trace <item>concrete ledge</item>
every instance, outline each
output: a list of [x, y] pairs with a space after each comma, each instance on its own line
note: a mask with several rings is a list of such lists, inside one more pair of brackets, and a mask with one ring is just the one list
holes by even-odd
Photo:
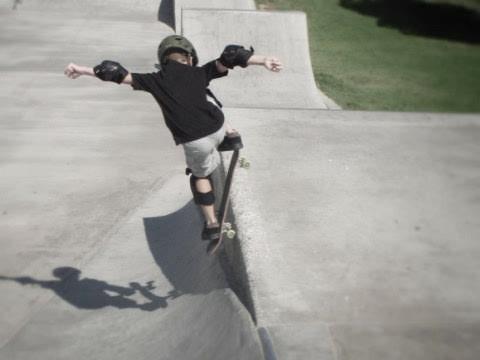
[[479, 280], [476, 265], [480, 250], [477, 239], [480, 235], [480, 222], [476, 214], [480, 213], [480, 159], [480, 115], [473, 115], [299, 110], [247, 109], [227, 109], [226, 114], [244, 136], [245, 154], [252, 164], [249, 172], [238, 172], [232, 191], [232, 202], [258, 327], [269, 329], [274, 347], [281, 359], [395, 359], [406, 351], [409, 359], [435, 359], [441, 356], [439, 350], [449, 359], [475, 359], [480, 331]]

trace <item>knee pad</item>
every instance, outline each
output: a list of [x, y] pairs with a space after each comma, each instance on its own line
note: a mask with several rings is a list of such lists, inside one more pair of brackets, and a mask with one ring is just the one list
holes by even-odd
[[[210, 176], [204, 177], [196, 177], [193, 173], [190, 177], [190, 185], [192, 193], [194, 198], [194, 202], [198, 205], [213, 205], [215, 202], [215, 197], [213, 189], [213, 182]], [[196, 188], [196, 183], [198, 179], [208, 179], [210, 182], [212, 189], [212, 191], [205, 193], [198, 192]]]

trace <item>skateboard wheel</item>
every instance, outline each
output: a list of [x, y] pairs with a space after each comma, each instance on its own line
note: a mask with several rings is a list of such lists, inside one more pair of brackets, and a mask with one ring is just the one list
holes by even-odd
[[228, 230], [226, 234], [229, 239], [233, 239], [235, 237], [236, 233], [234, 230]]
[[231, 230], [232, 228], [232, 227], [231, 223], [227, 223], [229, 222], [225, 223], [224, 224], [224, 228], [227, 230]]
[[240, 167], [248, 169], [250, 166], [250, 162], [247, 161], [246, 158], [242, 157], [239, 161], [240, 165]]

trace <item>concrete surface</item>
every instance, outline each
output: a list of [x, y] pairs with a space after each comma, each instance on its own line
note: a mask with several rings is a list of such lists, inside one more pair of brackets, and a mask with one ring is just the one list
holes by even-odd
[[134, 92], [127, 87], [102, 83], [92, 78], [68, 79], [63, 75], [63, 68], [71, 61], [93, 66], [106, 57], [117, 60], [133, 71], [152, 71], [159, 39], [173, 32], [170, 28], [158, 22], [150, 12], [158, 9], [158, 2], [141, 2], [151, 7], [131, 6], [126, 2], [23, 1], [14, 10], [11, 2], [2, 2], [0, 10], [0, 102], [1, 106], [0, 157], [0, 294], [0, 360], [85, 359], [263, 359], [258, 337], [250, 316], [228, 285], [218, 259], [205, 256], [205, 244], [198, 240], [203, 222], [192, 202], [181, 149], [176, 147], [163, 122], [157, 105], [148, 94]]
[[176, 32], [180, 34], [183, 33], [182, 11], [190, 9], [203, 9], [209, 11], [215, 9], [243, 10], [255, 10], [255, 0], [170, 0], [169, 2], [174, 2], [174, 7], [175, 25]]
[[251, 163], [250, 171], [239, 171], [233, 187], [232, 201], [258, 326], [267, 329], [279, 359], [476, 359], [480, 350], [480, 276], [478, 271], [480, 222], [480, 116], [402, 113], [323, 111], [319, 110], [227, 109], [227, 116], [243, 134], [246, 148], [243, 153]]
[[120, 0], [114, 1], [108, 0], [99, 2], [95, 0], [0, 0], [0, 7], [2, 10], [41, 11], [41, 13], [36, 13], [41, 17], [45, 17], [46, 14], [63, 14], [65, 20], [72, 18], [76, 18], [89, 19], [94, 18], [104, 20], [113, 20], [144, 21], [153, 21], [157, 19], [158, 12], [162, 4], [168, 1], [148, 0]]
[[[283, 74], [271, 74], [259, 68], [237, 69], [213, 86], [231, 123], [242, 132], [251, 169], [238, 171], [231, 199], [239, 238], [226, 243], [224, 257], [205, 257], [205, 245], [198, 241], [202, 221], [190, 198], [181, 149], [174, 146], [152, 98], [124, 87], [88, 79], [69, 80], [62, 75], [63, 67], [72, 60], [92, 65], [107, 57], [117, 60], [132, 71], [152, 71], [157, 47], [160, 38], [173, 32], [176, 5], [169, 1], [105, 1], [1, 0], [0, 5], [0, 108], [0, 195], [0, 359], [279, 359], [384, 359], [476, 359], [480, 350], [479, 280], [480, 122], [479, 115], [406, 114], [332, 111], [338, 107], [315, 87], [309, 59], [305, 18], [301, 13], [258, 13], [251, 10], [251, 0], [226, 2], [204, 0], [175, 3], [182, 9], [180, 30], [195, 42], [202, 62], [217, 56], [226, 43], [253, 44], [258, 53], [275, 53], [287, 64]], [[233, 265], [233, 278], [225, 258]]]

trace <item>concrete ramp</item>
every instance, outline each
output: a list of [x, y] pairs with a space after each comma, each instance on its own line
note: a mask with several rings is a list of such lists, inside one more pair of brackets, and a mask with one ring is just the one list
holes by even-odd
[[[194, 204], [189, 201], [190, 195], [181, 185], [184, 178], [181, 174], [151, 188], [147, 200], [110, 230], [107, 236], [97, 238], [93, 249], [77, 249], [76, 259], [69, 261], [61, 246], [57, 246], [55, 259], [50, 260], [56, 266], [50, 269], [55, 275], [49, 274], [46, 268], [23, 270], [24, 279], [12, 278], [2, 281], [2, 293], [9, 294], [2, 299], [2, 319], [9, 319], [9, 326], [2, 324], [2, 343], [0, 358], [9, 360], [64, 359], [94, 358], [99, 359], [262, 359], [261, 349], [249, 315], [229, 288], [217, 259], [206, 256], [203, 244], [192, 236], [201, 226], [201, 219]], [[57, 272], [67, 264], [70, 268], [66, 278], [59, 278]], [[77, 279], [75, 271], [81, 272]], [[185, 205], [178, 209], [178, 203]]]
[[[185, 178], [181, 174], [149, 189], [147, 200], [116, 224], [107, 235], [96, 239], [92, 249], [77, 247], [74, 260], [58, 243], [51, 269], [30, 267], [21, 271], [23, 278], [11, 270], [2, 274], [10, 273], [15, 276], [1, 279], [2, 293], [7, 295], [2, 298], [2, 319], [8, 319], [9, 325], [3, 324], [0, 358], [14, 360], [97, 358], [102, 359], [240, 359], [262, 359], [261, 349], [250, 316], [229, 288], [217, 259], [204, 255], [204, 244], [191, 236], [201, 227], [202, 221], [194, 204], [190, 202], [190, 194], [180, 185]], [[64, 266], [68, 266], [65, 278], [60, 278], [58, 273]], [[38, 243], [33, 250], [25, 251], [25, 255], [38, 253]], [[77, 226], [88, 237], [88, 231]], [[37, 266], [42, 263], [41, 257], [36, 262]], [[92, 228], [97, 229], [97, 224], [91, 224]], [[178, 209], [178, 203], [185, 205]]]
[[[127, 86], [99, 82], [93, 78], [67, 79], [62, 71], [70, 61], [92, 66], [105, 58], [119, 61], [131, 71], [152, 71], [159, 39], [174, 32], [156, 19], [157, 2], [30, 1], [24, 0], [14, 10], [11, 2], [2, 2], [0, 13], [0, 106], [1, 110], [0, 151], [0, 360], [77, 359], [219, 359], [263, 359], [262, 349], [250, 315], [231, 289], [219, 259], [205, 255], [206, 244], [199, 239], [203, 221], [192, 201], [181, 148], [176, 147], [164, 124], [158, 106], [148, 94], [133, 91]], [[117, 5], [113, 15], [109, 5]]]
[[184, 9], [182, 13], [182, 31], [197, 47], [201, 63], [218, 57], [227, 44], [240, 44], [248, 47], [252, 45], [258, 54], [279, 56], [286, 68], [280, 75], [266, 71], [262, 68], [253, 66], [246, 69], [237, 68], [231, 71], [227, 78], [212, 83], [211, 88], [226, 107], [318, 108], [316, 109], [339, 108], [317, 89], [312, 73], [305, 13], [296, 12], [275, 12], [224, 10], [196, 10]]
[[182, 14], [183, 10], [194, 9], [199, 9], [210, 10], [215, 9], [244, 10], [255, 10], [255, 0], [169, 0], [174, 2], [174, 9], [176, 29], [177, 33], [182, 33], [183, 22], [182, 21]]

